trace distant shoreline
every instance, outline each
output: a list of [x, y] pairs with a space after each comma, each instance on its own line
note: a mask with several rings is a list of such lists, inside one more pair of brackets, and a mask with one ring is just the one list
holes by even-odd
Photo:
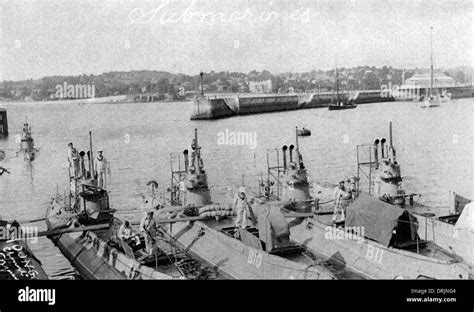
[[180, 100], [170, 101], [166, 100], [145, 102], [135, 102], [133, 101], [125, 95], [121, 95], [119, 96], [99, 97], [95, 98], [77, 99], [71, 99], [49, 100], [40, 101], [30, 100], [10, 100], [0, 99], [0, 104], [13, 104], [17, 103], [26, 104], [30, 103], [33, 104], [86, 104], [134, 104], [157, 103], [185, 102], [189, 102], [191, 100]]

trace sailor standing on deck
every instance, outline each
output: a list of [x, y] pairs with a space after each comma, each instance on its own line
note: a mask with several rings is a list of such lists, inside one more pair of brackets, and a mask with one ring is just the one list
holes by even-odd
[[339, 182], [339, 186], [335, 188], [334, 193], [334, 198], [335, 202], [333, 218], [332, 219], [333, 223], [335, 226], [339, 226], [345, 222], [345, 213], [343, 205], [343, 197], [346, 191], [345, 185], [344, 184], [344, 180], [343, 180]]
[[140, 229], [144, 236], [146, 245], [146, 251], [150, 254], [152, 254], [154, 246], [155, 246], [155, 239], [154, 239], [157, 233], [157, 225], [155, 220], [154, 219], [153, 215], [154, 215], [153, 211], [148, 211], [147, 215], [143, 218], [140, 225]]
[[68, 154], [68, 159], [70, 167], [71, 168], [73, 168], [73, 174], [75, 178], [79, 178], [81, 174], [79, 154], [76, 148], [73, 147], [73, 143], [69, 143], [68, 146], [69, 149]]
[[98, 150], [98, 155], [95, 159], [94, 165], [98, 180], [98, 184], [97, 186], [101, 188], [106, 188], [106, 170], [109, 175], [110, 173], [110, 169], [108, 163], [106, 159], [102, 154], [103, 150]]
[[240, 227], [244, 229], [246, 228], [247, 224], [247, 206], [249, 206], [249, 204], [247, 200], [245, 187], [241, 186], [243, 187], [239, 187], [238, 192], [235, 196], [234, 198], [233, 205], [233, 210], [237, 212], [237, 218], [235, 224], [236, 227]]

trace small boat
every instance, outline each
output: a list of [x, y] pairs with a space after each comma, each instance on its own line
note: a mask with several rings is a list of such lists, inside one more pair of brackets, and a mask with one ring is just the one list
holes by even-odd
[[[170, 218], [180, 211], [175, 217], [176, 222], [167, 224], [167, 231], [178, 241], [187, 247], [192, 254], [216, 267], [223, 276], [234, 279], [337, 279], [333, 273], [313, 260], [313, 256], [302, 244], [296, 243], [291, 239], [287, 219], [291, 215], [284, 215], [278, 207], [265, 204], [259, 205], [254, 203], [249, 206], [250, 218], [249, 225], [245, 228], [235, 226], [236, 218], [235, 213], [229, 205], [212, 202], [210, 191], [207, 182], [207, 175], [204, 169], [201, 154], [201, 148], [198, 144], [197, 135], [197, 129], [195, 135], [190, 152], [186, 149], [183, 154], [184, 158], [184, 170], [174, 170], [172, 161], [172, 175], [177, 184], [171, 186], [171, 202], [175, 204], [174, 208], [175, 212]], [[163, 208], [161, 213], [169, 213], [174, 207]]]
[[330, 111], [335, 110], [354, 109], [358, 106], [356, 104], [342, 103], [343, 102], [336, 104], [330, 104], [329, 103], [328, 108]]
[[311, 136], [311, 131], [307, 129], [304, 127], [301, 129], [297, 129], [297, 135], [300, 136]]
[[434, 97], [429, 97], [425, 99], [422, 102], [421, 108], [429, 108], [438, 107], [440, 106], [440, 102]]
[[46, 280], [48, 278], [42, 267], [41, 261], [33, 254], [27, 243], [28, 235], [25, 237], [24, 233], [19, 225], [16, 221], [10, 223], [0, 219], [0, 233], [2, 234], [0, 238], [0, 280]]
[[93, 177], [93, 160], [91, 147], [89, 162], [89, 172], [86, 171], [81, 180], [72, 177], [70, 193], [62, 198], [58, 194], [54, 197], [46, 212], [46, 222], [49, 233], [48, 237], [60, 250], [78, 272], [86, 279], [194, 279], [201, 278], [202, 274], [195, 274], [196, 268], [201, 268], [201, 262], [190, 256], [183, 246], [163, 231], [159, 230], [155, 239], [156, 244], [152, 254], [146, 253], [144, 237], [136, 235], [138, 240], [131, 246], [118, 237], [118, 230], [122, 224], [121, 220], [113, 215], [113, 211], [109, 206], [108, 192], [104, 189], [97, 187], [97, 182]]
[[344, 102], [339, 100], [339, 81], [337, 65], [336, 66], [336, 75], [335, 79], [336, 97], [336, 103], [332, 105], [332, 101], [331, 99], [331, 104], [328, 105], [328, 110], [333, 111], [331, 110], [336, 110], [353, 109], [357, 107], [357, 105], [349, 102]]
[[446, 103], [451, 101], [451, 93], [448, 93], [445, 91], [439, 94], [437, 88], [435, 93], [433, 92], [434, 88], [434, 81], [433, 77], [434, 73], [433, 60], [433, 40], [432, 31], [433, 27], [431, 27], [430, 30], [431, 46], [430, 44], [431, 56], [431, 68], [430, 66], [431, 74], [430, 87], [427, 92], [427, 96], [422, 102], [421, 108], [428, 108], [437, 107], [441, 105], [441, 103]]

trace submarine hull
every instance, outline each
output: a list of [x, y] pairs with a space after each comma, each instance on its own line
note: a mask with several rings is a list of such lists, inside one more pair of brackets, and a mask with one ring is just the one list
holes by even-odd
[[308, 264], [300, 263], [283, 258], [264, 251], [256, 247], [251, 247], [232, 237], [222, 232], [222, 228], [233, 227], [233, 218], [218, 221], [212, 220], [207, 221], [185, 222], [179, 222], [167, 227], [168, 232], [182, 244], [188, 248], [191, 253], [216, 267], [221, 275], [231, 279], [335, 279], [334, 275], [325, 268]]

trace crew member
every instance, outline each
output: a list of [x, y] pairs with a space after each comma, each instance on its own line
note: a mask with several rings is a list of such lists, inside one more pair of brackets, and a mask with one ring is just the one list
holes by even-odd
[[140, 240], [138, 236], [134, 231], [129, 222], [129, 221], [126, 220], [121, 226], [120, 228], [117, 236], [121, 239], [126, 243], [130, 245], [131, 242], [134, 241], [136, 245], [140, 245]]
[[73, 174], [75, 178], [79, 178], [81, 176], [80, 163], [79, 154], [76, 148], [73, 147], [73, 143], [69, 143], [68, 146], [69, 149], [68, 154], [68, 159], [70, 167], [71, 168], [73, 168]]
[[234, 198], [233, 205], [233, 210], [237, 212], [237, 218], [235, 224], [236, 227], [240, 227], [244, 229], [246, 228], [247, 224], [247, 208], [249, 204], [247, 200], [245, 187], [241, 186], [243, 187], [239, 187], [238, 192], [235, 196]]
[[144, 236], [146, 245], [146, 251], [150, 254], [152, 254], [155, 244], [155, 237], [157, 233], [157, 225], [155, 220], [154, 219], [153, 215], [154, 215], [153, 211], [148, 211], [147, 215], [143, 218], [140, 225], [140, 229]]
[[13, 221], [10, 225], [9, 233], [10, 235], [9, 239], [11, 240], [15, 240], [19, 239], [23, 236], [20, 224], [15, 220], [13, 220]]
[[354, 176], [353, 175], [350, 179], [350, 186], [349, 188], [354, 198], [355, 197], [357, 196], [357, 184], [358, 178]]
[[98, 150], [98, 154], [95, 159], [94, 165], [98, 181], [98, 187], [101, 188], [106, 188], [106, 171], [109, 175], [110, 174], [110, 170], [109, 165], [106, 159], [103, 155], [102, 153], [103, 151], [102, 150]]
[[342, 198], [346, 190], [344, 183], [345, 183], [344, 180], [343, 180], [339, 182], [339, 186], [335, 188], [334, 193], [334, 212], [332, 220], [334, 225], [335, 226], [339, 226], [345, 222], [345, 213], [342, 202]]
[[352, 202], [353, 196], [353, 192], [354, 192], [352, 183], [351, 182], [350, 178], [349, 177], [346, 181], [345, 186], [346, 194], [343, 194], [343, 200], [345, 200], [349, 202]]

